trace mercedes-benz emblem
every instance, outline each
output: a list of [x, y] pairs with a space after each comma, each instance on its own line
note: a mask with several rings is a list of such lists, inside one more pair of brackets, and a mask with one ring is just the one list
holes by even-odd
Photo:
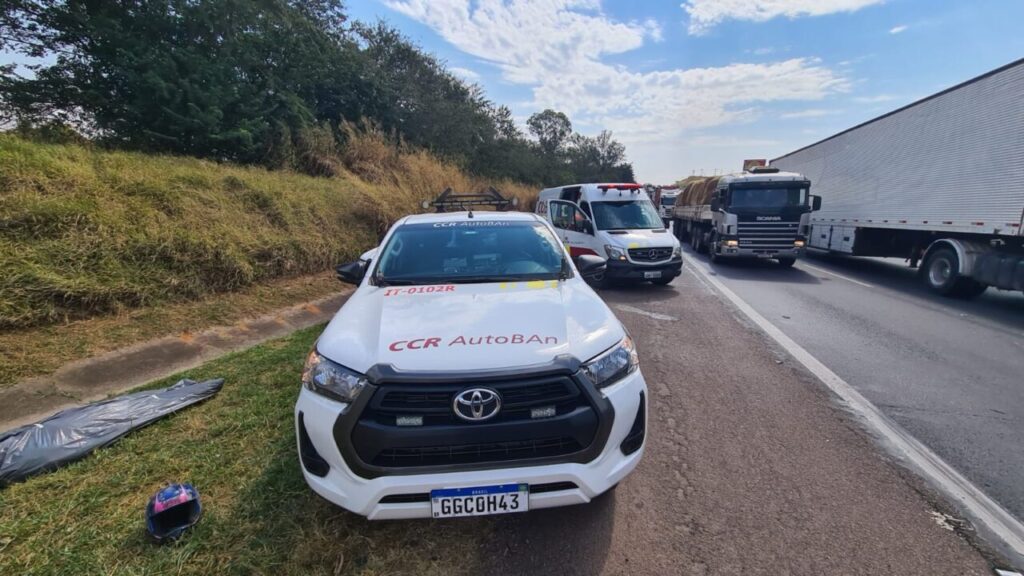
[[658, 256], [658, 251], [655, 249], [651, 249], [649, 253], [649, 258], [653, 260], [657, 258]]
[[461, 392], [455, 396], [453, 403], [453, 410], [457, 416], [467, 421], [476, 422], [487, 420], [497, 415], [501, 407], [501, 397], [496, 391], [486, 388], [472, 388]]

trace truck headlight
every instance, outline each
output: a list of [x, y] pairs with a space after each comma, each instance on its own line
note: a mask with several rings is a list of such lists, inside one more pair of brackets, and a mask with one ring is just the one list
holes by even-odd
[[677, 245], [675, 246], [674, 246], [671, 258], [674, 259], [680, 257], [682, 252], [681, 245]]
[[583, 365], [583, 369], [596, 387], [601, 388], [610, 385], [638, 369], [639, 361], [634, 343], [628, 333], [619, 344], [609, 350], [604, 352]]
[[723, 244], [727, 247], [738, 247], [739, 243], [738, 240], [725, 240]]
[[351, 403], [357, 398], [367, 383], [364, 376], [339, 365], [318, 354], [314, 348], [307, 358], [302, 375], [302, 384], [304, 388], [329, 398], [346, 403]]
[[794, 247], [800, 248], [805, 246], [805, 241], [801, 240], [795, 240], [794, 243]]
[[611, 245], [605, 245], [604, 247], [607, 255], [609, 259], [614, 260], [626, 260], [626, 252], [624, 249]]

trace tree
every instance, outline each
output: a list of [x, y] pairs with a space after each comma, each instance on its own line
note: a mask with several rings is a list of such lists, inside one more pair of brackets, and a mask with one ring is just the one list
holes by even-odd
[[572, 133], [572, 125], [566, 114], [549, 109], [542, 112], [531, 115], [527, 122], [528, 129], [537, 139], [543, 154], [549, 158], [554, 158], [563, 148], [565, 143]]

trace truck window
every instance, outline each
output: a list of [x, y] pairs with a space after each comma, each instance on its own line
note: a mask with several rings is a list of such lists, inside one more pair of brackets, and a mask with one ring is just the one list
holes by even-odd
[[807, 201], [807, 188], [800, 188], [788, 187], [786, 188], [734, 188], [731, 193], [731, 201], [730, 206], [736, 208], [769, 208], [804, 205]]

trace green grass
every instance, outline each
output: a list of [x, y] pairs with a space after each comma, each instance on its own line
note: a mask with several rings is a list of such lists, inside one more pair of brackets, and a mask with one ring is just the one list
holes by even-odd
[[[393, 219], [418, 210], [422, 198], [436, 196], [446, 185], [461, 190], [487, 185], [423, 152], [397, 150], [379, 135], [354, 136], [347, 146], [344, 161], [358, 173], [344, 172], [329, 178], [221, 164], [189, 158], [111, 151], [80, 145], [38, 143], [0, 133], [0, 330], [56, 323], [169, 302], [193, 300], [279, 278], [327, 270], [369, 248]], [[507, 183], [495, 184], [527, 201], [533, 190]]]
[[[323, 326], [319, 326], [209, 363], [184, 375], [196, 379], [224, 377], [227, 383], [213, 399], [165, 419], [63, 469], [0, 490], [0, 574], [190, 574], [201, 575], [434, 574], [473, 573], [480, 544], [489, 536], [489, 523], [472, 519], [431, 523], [419, 522], [369, 522], [316, 497], [303, 481], [297, 460], [292, 417], [302, 360]], [[147, 500], [165, 481], [192, 481], [201, 492], [205, 511], [202, 521], [177, 544], [160, 546], [146, 539], [142, 514]], [[183, 376], [177, 375], [151, 385], [164, 386]]]

